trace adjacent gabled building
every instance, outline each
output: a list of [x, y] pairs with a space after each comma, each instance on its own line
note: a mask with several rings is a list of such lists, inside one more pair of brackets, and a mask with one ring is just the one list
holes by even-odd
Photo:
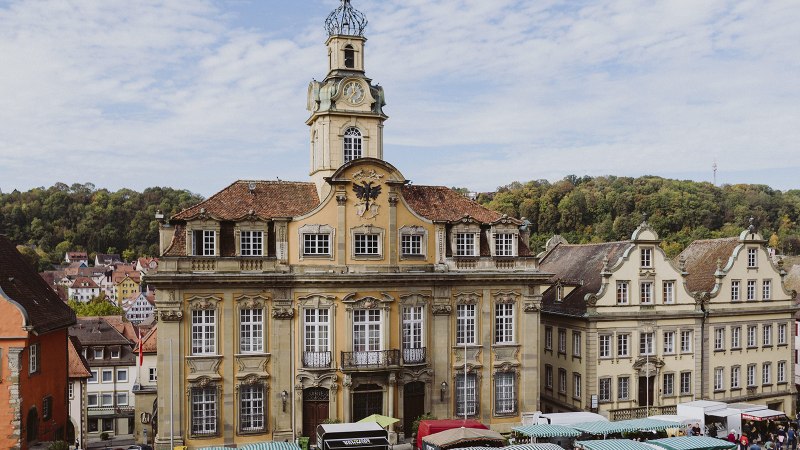
[[96, 297], [100, 294], [100, 288], [93, 279], [85, 276], [79, 276], [74, 281], [68, 290], [68, 295], [69, 299], [85, 303]]
[[83, 355], [81, 344], [75, 336], [69, 336], [69, 353], [68, 357], [69, 369], [69, 385], [68, 389], [69, 405], [69, 417], [72, 427], [72, 431], [67, 433], [67, 442], [71, 443], [76, 442], [83, 444], [87, 442], [88, 433], [87, 432], [88, 419], [87, 398], [87, 382], [92, 376], [88, 363]]

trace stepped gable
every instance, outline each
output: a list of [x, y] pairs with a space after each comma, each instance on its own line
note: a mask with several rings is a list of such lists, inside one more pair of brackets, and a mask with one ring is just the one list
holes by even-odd
[[59, 297], [53, 289], [39, 275], [28, 263], [16, 249], [13, 243], [4, 236], [0, 235], [0, 298], [4, 298], [16, 304], [26, 318], [25, 325], [32, 326], [35, 333], [42, 334], [74, 324], [76, 319], [75, 314]]
[[[263, 220], [279, 217], [291, 217], [303, 214], [318, 206], [320, 201], [314, 183], [308, 182], [274, 181], [254, 181], [238, 180], [206, 200], [182, 211], [172, 217], [172, 221], [181, 221], [190, 220], [203, 215], [203, 211], [208, 215], [220, 220], [233, 221], [240, 220], [252, 214]], [[250, 191], [250, 183], [256, 188]]]
[[78, 349], [82, 347], [76, 336], [69, 336], [68, 341], [68, 374], [69, 378], [91, 378], [92, 375], [88, 363], [81, 353]]
[[[502, 214], [487, 208], [467, 198], [454, 190], [444, 186], [404, 185], [402, 189], [402, 195], [409, 207], [423, 217], [436, 222], [457, 222], [467, 215], [479, 222], [489, 224], [502, 218]], [[511, 219], [514, 223], [521, 224], [517, 219]]]
[[553, 283], [561, 281], [567, 286], [577, 286], [563, 298], [562, 302], [556, 302], [555, 293], [556, 289], [551, 287], [543, 294], [543, 309], [550, 311], [559, 311], [574, 314], [582, 314], [586, 312], [586, 306], [585, 295], [597, 293], [600, 289], [602, 284], [602, 272], [605, 258], [607, 258], [609, 267], [615, 264], [631, 244], [630, 240], [614, 242], [591, 244], [559, 244], [548, 252], [540, 261], [539, 270], [543, 272], [556, 274], [550, 279]]
[[741, 243], [737, 237], [698, 240], [691, 243], [679, 256], [679, 260], [685, 260], [685, 271], [689, 273], [686, 278], [686, 284], [689, 292], [710, 292], [714, 287], [716, 283], [715, 273], [717, 269], [717, 260], [721, 261], [723, 267], [726, 265], [734, 250]]

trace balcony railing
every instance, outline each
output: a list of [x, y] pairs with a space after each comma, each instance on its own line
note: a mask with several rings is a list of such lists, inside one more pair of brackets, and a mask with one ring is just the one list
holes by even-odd
[[314, 352], [304, 351], [302, 356], [303, 368], [329, 368], [331, 365], [331, 359], [332, 359], [330, 351], [322, 351]]
[[406, 348], [402, 349], [403, 363], [407, 365], [410, 364], [422, 364], [426, 362], [426, 347], [421, 347], [419, 348]]
[[669, 405], [667, 406], [650, 406], [649, 408], [643, 407], [630, 408], [613, 410], [609, 411], [610, 419], [614, 421], [644, 418], [650, 415], [672, 415], [676, 414], [677, 408], [675, 405]]
[[400, 350], [383, 350], [381, 351], [366, 351], [342, 352], [342, 369], [365, 368], [382, 368], [395, 367], [400, 365]]

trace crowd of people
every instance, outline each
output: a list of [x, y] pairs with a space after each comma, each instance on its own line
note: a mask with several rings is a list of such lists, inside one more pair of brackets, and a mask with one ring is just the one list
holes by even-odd
[[797, 450], [798, 439], [797, 430], [795, 424], [785, 424], [768, 421], [764, 423], [757, 424], [751, 421], [745, 424], [741, 433], [736, 430], [730, 430], [727, 436], [727, 441], [738, 444], [738, 450]]

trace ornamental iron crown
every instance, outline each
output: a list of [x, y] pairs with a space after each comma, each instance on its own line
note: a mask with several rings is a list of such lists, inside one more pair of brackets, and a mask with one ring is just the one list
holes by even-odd
[[364, 14], [352, 7], [349, 0], [341, 0], [341, 5], [329, 14], [325, 22], [325, 27], [329, 36], [340, 35], [363, 36], [366, 26], [368, 22]]

